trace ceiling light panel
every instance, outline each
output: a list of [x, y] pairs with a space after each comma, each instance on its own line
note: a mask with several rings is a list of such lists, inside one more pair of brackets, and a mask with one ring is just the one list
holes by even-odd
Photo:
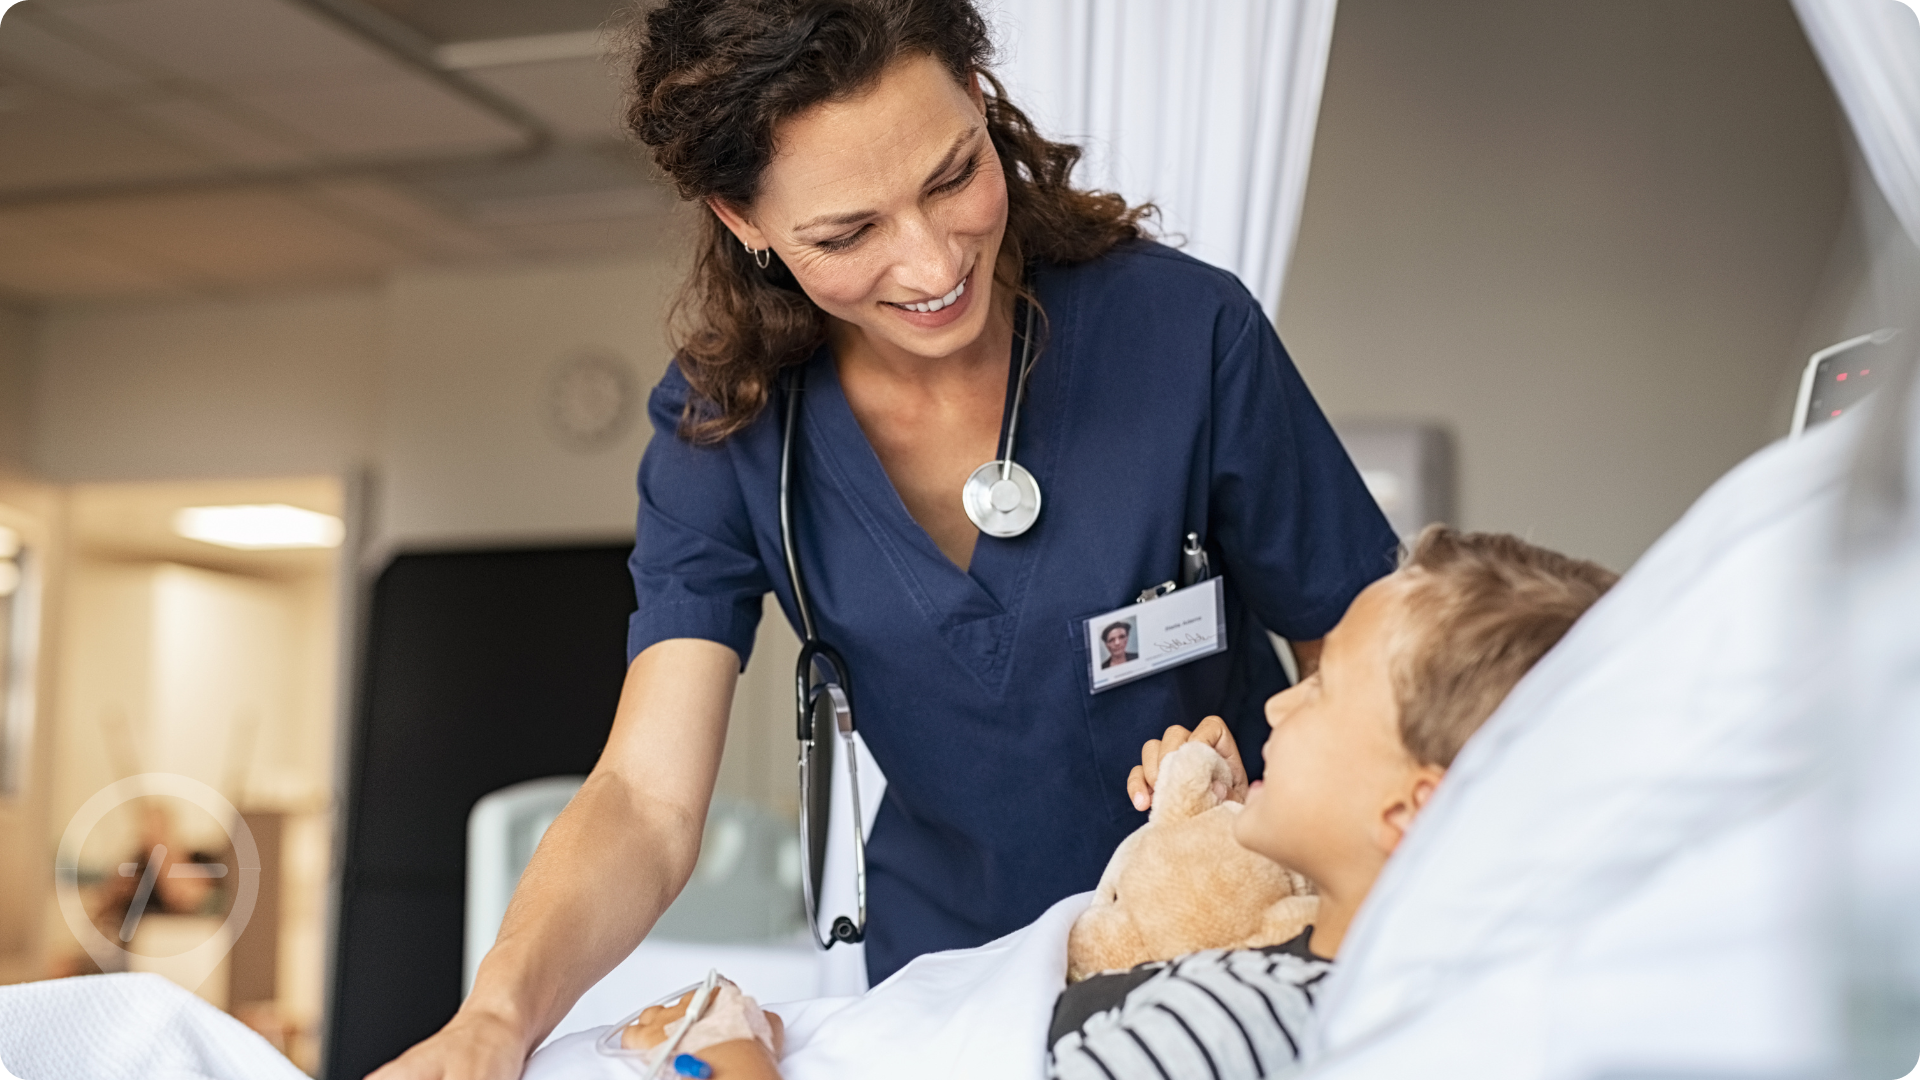
[[183, 537], [239, 550], [263, 550], [338, 547], [344, 536], [343, 522], [337, 517], [284, 504], [187, 507], [180, 510], [173, 517], [174, 532]]

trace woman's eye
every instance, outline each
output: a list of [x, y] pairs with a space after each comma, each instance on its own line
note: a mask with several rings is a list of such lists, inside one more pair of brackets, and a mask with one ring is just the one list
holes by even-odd
[[956, 191], [965, 186], [976, 174], [978, 170], [978, 158], [970, 160], [957, 176], [953, 179], [937, 186], [934, 190], [934, 194], [943, 194]]
[[857, 243], [867, 230], [868, 226], [862, 226], [853, 232], [841, 237], [816, 242], [815, 246], [823, 251], [834, 252], [845, 250]]

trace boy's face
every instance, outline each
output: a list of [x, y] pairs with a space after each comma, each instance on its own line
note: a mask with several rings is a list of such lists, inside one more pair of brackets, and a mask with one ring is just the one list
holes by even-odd
[[1444, 771], [1417, 763], [1403, 746], [1398, 727], [1398, 710], [1389, 676], [1390, 644], [1405, 627], [1407, 579], [1396, 573], [1366, 588], [1327, 637], [1318, 672], [1268, 701], [1265, 712], [1273, 731], [1264, 746], [1265, 779], [1253, 787], [1234, 828], [1241, 845], [1304, 874], [1324, 891], [1358, 891], [1363, 894]]

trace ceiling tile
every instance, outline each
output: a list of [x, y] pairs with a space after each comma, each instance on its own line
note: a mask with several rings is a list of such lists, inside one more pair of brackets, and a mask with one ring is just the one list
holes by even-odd
[[654, 217], [661, 208], [661, 201], [655, 192], [637, 188], [508, 197], [476, 201], [471, 205], [474, 221], [486, 225], [535, 225]]
[[0, 212], [0, 296], [37, 303], [72, 298], [85, 298], [186, 292], [190, 286], [165, 274], [129, 261], [117, 245], [53, 233], [21, 212]]
[[307, 183], [300, 188], [300, 197], [309, 204], [433, 260], [492, 257], [507, 253], [505, 248], [489, 236], [398, 185], [382, 180], [367, 178]]
[[620, 5], [616, 0], [423, 0], [367, 0], [373, 5], [439, 43], [498, 39], [596, 29], [601, 26]]
[[517, 131], [503, 121], [475, 107], [446, 88], [417, 76], [392, 75], [245, 93], [240, 102], [335, 153], [365, 155], [473, 152], [514, 147], [521, 141]]
[[115, 2], [57, 8], [55, 16], [174, 73], [177, 77], [208, 85], [270, 87], [292, 79], [351, 78], [395, 71], [398, 64], [373, 46], [285, 0], [122, 0]]
[[92, 184], [194, 174], [204, 171], [210, 161], [207, 156], [166, 140], [121, 117], [48, 91], [29, 89], [20, 107], [0, 113], [0, 172], [0, 201], [7, 190]]
[[674, 235], [676, 224], [670, 217], [650, 217], [592, 221], [551, 222], [537, 225], [519, 225], [499, 227], [491, 231], [522, 254], [545, 256], [619, 254], [659, 249], [665, 238]]
[[136, 104], [127, 110], [153, 126], [209, 153], [222, 163], [251, 168], [269, 168], [296, 165], [316, 158], [315, 148], [290, 134], [273, 130], [274, 126], [239, 114], [236, 108], [187, 98], [176, 98]]
[[467, 76], [518, 102], [567, 138], [600, 140], [619, 137], [622, 89], [607, 61], [596, 57], [561, 60], [472, 69]]
[[400, 248], [346, 225], [279, 192], [267, 188], [209, 193], [155, 195], [136, 199], [100, 200], [38, 208], [32, 212], [39, 220], [92, 237], [115, 240], [133, 250], [173, 261], [223, 286], [241, 289], [272, 285], [368, 279], [408, 259]]
[[0, 69], [9, 70], [48, 86], [87, 96], [132, 94], [148, 86], [148, 82], [134, 71], [113, 63], [86, 49], [50, 32], [30, 16], [24, 16], [16, 10], [0, 23]]

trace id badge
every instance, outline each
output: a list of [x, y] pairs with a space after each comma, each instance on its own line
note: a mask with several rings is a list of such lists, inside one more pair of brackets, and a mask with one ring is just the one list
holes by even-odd
[[1119, 685], [1222, 652], [1227, 648], [1222, 578], [1214, 577], [1167, 594], [1085, 619], [1079, 626], [1088, 651], [1091, 692], [1096, 694]]

